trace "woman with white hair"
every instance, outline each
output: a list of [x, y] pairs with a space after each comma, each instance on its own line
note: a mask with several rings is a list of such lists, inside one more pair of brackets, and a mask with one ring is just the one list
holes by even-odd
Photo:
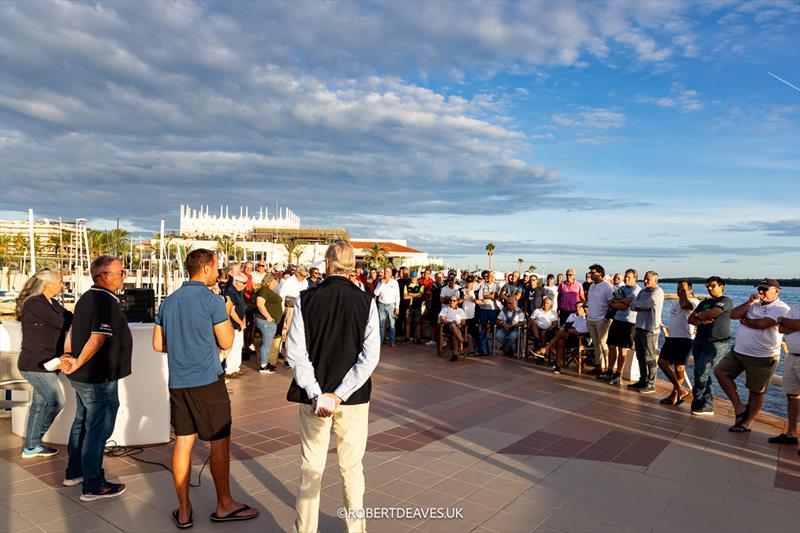
[[21, 321], [23, 338], [17, 366], [20, 372], [33, 388], [33, 400], [30, 408], [21, 458], [48, 457], [57, 454], [57, 449], [42, 445], [41, 440], [64, 405], [64, 397], [58, 384], [57, 373], [45, 370], [44, 364], [50, 360], [63, 354], [65, 336], [73, 315], [52, 298], [62, 291], [63, 286], [60, 273], [43, 268], [27, 281], [16, 301], [16, 318]]

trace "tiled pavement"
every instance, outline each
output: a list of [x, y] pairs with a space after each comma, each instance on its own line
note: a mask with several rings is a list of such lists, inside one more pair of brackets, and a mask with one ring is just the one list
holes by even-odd
[[[645, 396], [569, 374], [553, 375], [540, 366], [500, 357], [451, 363], [428, 348], [402, 346], [384, 350], [374, 381], [368, 449], [365, 460], [368, 507], [426, 508], [433, 507], [463, 508], [463, 519], [437, 520], [423, 518], [368, 520], [369, 531], [651, 531], [800, 532], [800, 460], [795, 449], [766, 444], [766, 437], [779, 431], [781, 421], [769, 415], [762, 416], [749, 434], [730, 434], [731, 413], [720, 400], [715, 418], [692, 418], [687, 407], [665, 408], [657, 403], [667, 390], [660, 386], [657, 394]], [[80, 489], [59, 487], [65, 463], [64, 451], [54, 458], [23, 461], [18, 457], [21, 439], [11, 434], [9, 420], [0, 420], [0, 531], [174, 531], [169, 515], [175, 504], [170, 474], [161, 467], [125, 457], [105, 458], [106, 473], [129, 484], [122, 498], [89, 503], [79, 502]], [[279, 531], [291, 528], [295, 488], [299, 474], [297, 407], [284, 401], [290, 373], [282, 367], [276, 375], [262, 375], [250, 370], [230, 384], [234, 415], [232, 476], [235, 496], [262, 509], [261, 517], [251, 522], [213, 525], [205, 516], [213, 510], [213, 486], [207, 467], [202, 474], [200, 487], [192, 490], [196, 530], [233, 531]], [[341, 506], [341, 484], [334, 450], [323, 480], [320, 527], [323, 532], [343, 529], [336, 510]], [[169, 464], [170, 445], [143, 449], [136, 458]], [[205, 446], [196, 446], [194, 481], [207, 455]]]

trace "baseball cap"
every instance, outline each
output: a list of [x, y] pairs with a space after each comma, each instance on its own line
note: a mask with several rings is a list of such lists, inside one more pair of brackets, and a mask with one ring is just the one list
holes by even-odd
[[770, 286], [772, 287], [781, 288], [779, 282], [775, 279], [767, 278], [765, 278], [760, 281], [753, 286]]
[[237, 274], [232, 278], [236, 281], [238, 281], [242, 283], [246, 283], [248, 282], [248, 278], [246, 275], [242, 274]]
[[412, 271], [410, 274], [411, 277], [418, 277], [418, 272], [416, 271]]

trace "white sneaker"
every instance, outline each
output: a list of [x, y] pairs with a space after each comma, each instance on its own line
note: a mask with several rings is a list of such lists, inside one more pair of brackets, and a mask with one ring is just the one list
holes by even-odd
[[78, 485], [82, 483], [84, 478], [82, 477], [76, 477], [78, 478], [68, 479], [66, 478], [62, 481], [62, 485], [65, 486], [70, 487]]

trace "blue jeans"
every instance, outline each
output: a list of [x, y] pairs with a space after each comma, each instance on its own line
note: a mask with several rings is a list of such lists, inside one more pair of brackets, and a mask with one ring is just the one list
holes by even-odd
[[704, 408], [713, 408], [713, 396], [711, 375], [713, 367], [720, 358], [728, 352], [728, 341], [722, 341], [714, 342], [706, 340], [694, 339], [692, 345], [692, 352], [694, 360], [694, 371], [693, 392], [692, 409], [697, 410]]
[[484, 326], [488, 322], [490, 326], [494, 324], [497, 321], [498, 311], [494, 309], [488, 309], [478, 308], [479, 335], [478, 336], [478, 349], [479, 355], [489, 355], [490, 350], [488, 342], [488, 336]]
[[58, 414], [64, 407], [64, 396], [58, 384], [58, 374], [51, 372], [21, 371], [22, 376], [32, 385], [34, 393], [28, 417], [24, 443], [24, 449], [32, 449], [41, 444], [41, 439], [50, 427]]
[[381, 343], [384, 343], [385, 333], [384, 331], [387, 320], [389, 324], [389, 344], [393, 345], [395, 342], [395, 333], [396, 335], [395, 322], [396, 318], [395, 316], [396, 304], [385, 304], [378, 302], [377, 306], [378, 310], [380, 327], [380, 333]]
[[498, 328], [496, 333], [497, 339], [501, 346], [503, 352], [507, 355], [512, 355], [520, 334], [520, 330], [516, 328], [510, 329], [502, 329]]
[[76, 411], [68, 442], [68, 463], [65, 476], [69, 479], [83, 476], [83, 493], [97, 491], [105, 480], [102, 466], [105, 444], [113, 432], [119, 405], [118, 394], [118, 381], [111, 381], [104, 383], [83, 383], [70, 381], [76, 392]]
[[269, 321], [255, 316], [255, 324], [262, 336], [262, 341], [259, 354], [260, 364], [262, 367], [268, 364], [268, 357], [272, 344], [273, 339], [277, 331], [277, 322], [267, 322]]

